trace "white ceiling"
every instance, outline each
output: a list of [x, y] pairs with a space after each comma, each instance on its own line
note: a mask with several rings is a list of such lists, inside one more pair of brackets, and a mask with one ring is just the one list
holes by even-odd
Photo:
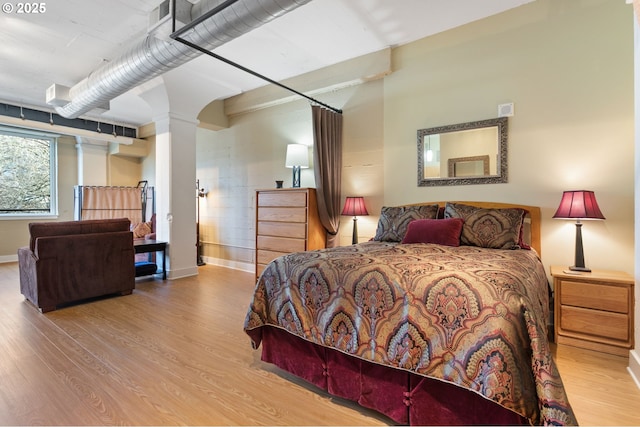
[[[313, 0], [311, 2], [218, 48], [215, 52], [277, 81], [298, 75], [391, 46], [397, 46], [525, 4], [531, 0]], [[46, 2], [46, 12], [37, 14], [0, 13], [0, 102], [52, 111], [45, 101], [46, 89], [55, 83], [71, 87], [86, 77], [103, 62], [116, 57], [134, 42], [145, 37], [149, 12], [160, 4], [161, 0], [55, 0]], [[176, 69], [192, 79], [195, 74], [212, 94], [212, 99], [224, 99], [266, 84], [261, 80], [204, 55]], [[130, 125], [144, 124], [151, 121], [151, 109], [132, 90], [111, 101], [111, 109], [101, 116], [89, 113], [86, 117]]]

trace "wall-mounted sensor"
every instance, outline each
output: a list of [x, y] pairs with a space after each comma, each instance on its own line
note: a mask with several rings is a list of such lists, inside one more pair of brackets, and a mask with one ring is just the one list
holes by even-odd
[[514, 103], [509, 103], [507, 104], [502, 104], [498, 105], [498, 117], [510, 117], [514, 115]]

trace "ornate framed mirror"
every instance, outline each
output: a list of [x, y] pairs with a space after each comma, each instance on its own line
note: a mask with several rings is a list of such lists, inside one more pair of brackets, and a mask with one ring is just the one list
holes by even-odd
[[507, 117], [498, 118], [417, 130], [418, 162], [418, 186], [435, 186], [502, 183], [508, 182], [507, 165], [508, 125]]

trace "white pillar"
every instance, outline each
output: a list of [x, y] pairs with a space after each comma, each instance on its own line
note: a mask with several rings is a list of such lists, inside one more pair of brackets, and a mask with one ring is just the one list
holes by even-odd
[[189, 276], [197, 275], [196, 230], [196, 185], [195, 181], [196, 137], [197, 120], [181, 117], [171, 112], [161, 117], [155, 118], [156, 136], [156, 223], [157, 240], [168, 241], [168, 278], [172, 279]]

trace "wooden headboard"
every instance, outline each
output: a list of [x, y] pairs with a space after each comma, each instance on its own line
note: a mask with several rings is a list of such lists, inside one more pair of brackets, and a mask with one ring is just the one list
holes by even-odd
[[525, 229], [525, 239], [537, 252], [541, 257], [541, 211], [539, 207], [535, 206], [515, 204], [495, 202], [463, 201], [436, 201], [432, 202], [426, 202], [411, 204], [409, 205], [428, 205], [437, 204], [441, 207], [444, 207], [448, 203], [457, 203], [469, 205], [481, 208], [503, 209], [510, 208], [518, 208], [526, 210], [528, 213], [525, 219], [525, 226], [529, 225]]

